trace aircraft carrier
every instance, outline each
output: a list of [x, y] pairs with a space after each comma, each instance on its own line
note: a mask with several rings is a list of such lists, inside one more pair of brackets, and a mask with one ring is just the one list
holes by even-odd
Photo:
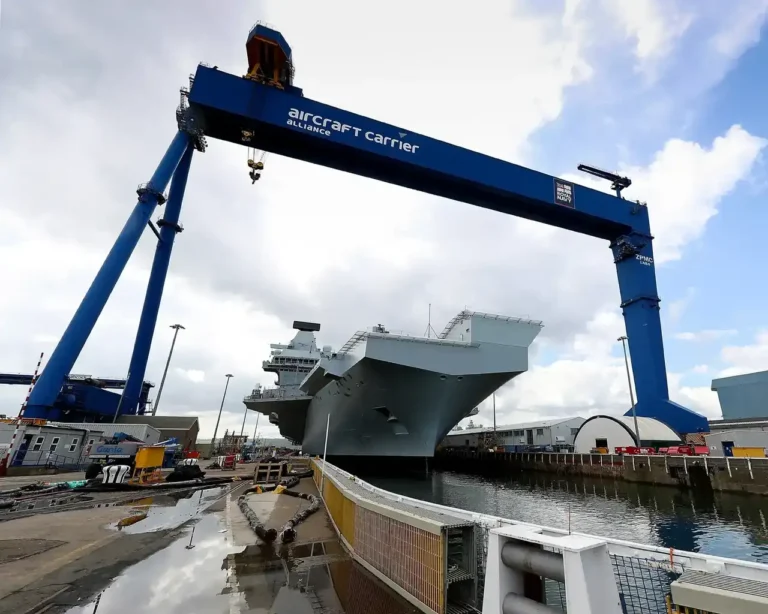
[[436, 446], [454, 426], [497, 389], [528, 369], [528, 349], [542, 328], [542, 322], [464, 310], [456, 315], [436, 337], [421, 337], [392, 333], [379, 324], [368, 331], [358, 331], [338, 350], [317, 346], [315, 336], [321, 325], [309, 322], [294, 322], [295, 336], [288, 344], [271, 344], [271, 357], [263, 362], [263, 370], [277, 375], [276, 388], [256, 388], [244, 401], [246, 406], [267, 416], [284, 437], [300, 445], [305, 453], [322, 456], [328, 429], [327, 453], [329, 458], [356, 457], [433, 457]]

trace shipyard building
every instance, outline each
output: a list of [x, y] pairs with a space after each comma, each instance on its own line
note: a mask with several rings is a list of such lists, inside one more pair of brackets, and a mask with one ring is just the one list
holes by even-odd
[[440, 446], [444, 448], [454, 448], [477, 449], [492, 446], [497, 447], [503, 447], [505, 452], [514, 452], [536, 450], [544, 451], [569, 450], [573, 447], [575, 435], [586, 419], [579, 417], [560, 419], [497, 426], [494, 433], [494, 427], [463, 428], [458, 427], [448, 433]]
[[635, 421], [632, 416], [619, 416], [596, 415], [583, 422], [575, 435], [574, 452], [581, 454], [588, 454], [595, 450], [606, 450], [612, 454], [616, 448], [641, 446], [658, 448], [681, 445], [682, 441], [679, 436], [667, 425], [655, 419], [646, 417], [637, 417], [637, 432], [635, 428]]
[[768, 419], [768, 370], [758, 372], [714, 379], [710, 388], [717, 393], [723, 416], [724, 421], [742, 420], [759, 418]]
[[739, 449], [768, 450], [768, 371], [750, 373], [712, 380], [711, 389], [717, 393], [722, 413], [722, 420], [709, 420], [711, 434], [706, 438], [712, 454], [729, 456]]

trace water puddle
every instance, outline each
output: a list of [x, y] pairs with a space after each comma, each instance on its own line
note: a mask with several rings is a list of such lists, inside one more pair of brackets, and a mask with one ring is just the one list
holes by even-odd
[[164, 494], [137, 500], [125, 505], [126, 509], [126, 516], [114, 525], [115, 529], [129, 533], [145, 533], [178, 527], [186, 522], [196, 518], [206, 509], [225, 495], [229, 489], [222, 487], [218, 487], [181, 495]]
[[[134, 614], [138, 612], [157, 612], [187, 614], [194, 612], [216, 613], [228, 611], [229, 598], [221, 592], [226, 585], [227, 575], [222, 562], [234, 548], [220, 531], [224, 527], [216, 515], [208, 514], [202, 516], [196, 524], [191, 548], [186, 547], [190, 544], [191, 528], [187, 536], [174, 542], [169, 546], [125, 570], [92, 602], [66, 610], [71, 614], [91, 614], [98, 607], [98, 614]], [[136, 530], [145, 520], [122, 530]], [[193, 500], [200, 498], [198, 493]]]
[[245, 546], [233, 544], [231, 525], [226, 522], [226, 512], [196, 512], [216, 500], [216, 493], [205, 491], [167, 506], [160, 505], [156, 499], [145, 506], [131, 506], [131, 510], [142, 508], [146, 518], [125, 527], [122, 531], [156, 530], [185, 518], [199, 517], [180, 538], [167, 547], [125, 570], [103, 591], [88, 603], [66, 610], [67, 614], [134, 614], [138, 611], [149, 614], [227, 613], [272, 614], [366, 614], [385, 611], [389, 614], [416, 614], [417, 610], [352, 561], [336, 539], [313, 543], [279, 546], [261, 544]]

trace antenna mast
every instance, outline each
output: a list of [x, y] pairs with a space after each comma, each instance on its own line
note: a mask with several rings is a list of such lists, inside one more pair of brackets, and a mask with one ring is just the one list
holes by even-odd
[[428, 319], [428, 323], [427, 328], [425, 332], [425, 334], [427, 338], [431, 338], [431, 334], [434, 333], [436, 338], [439, 336], [431, 325], [431, 303], [429, 304]]

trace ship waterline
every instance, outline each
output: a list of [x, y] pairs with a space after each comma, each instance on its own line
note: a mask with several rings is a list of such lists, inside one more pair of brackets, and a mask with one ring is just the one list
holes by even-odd
[[267, 415], [285, 437], [301, 445], [304, 453], [323, 454], [328, 429], [328, 456], [336, 457], [432, 457], [436, 446], [454, 426], [497, 389], [528, 369], [528, 348], [542, 327], [541, 322], [462, 310], [436, 339], [391, 334], [379, 324], [370, 331], [359, 331], [335, 353], [330, 347], [317, 348], [314, 336], [320, 325], [302, 322], [293, 323], [298, 332], [289, 345], [274, 344], [271, 358], [263, 363], [264, 371], [277, 373], [277, 388], [258, 389], [243, 400], [247, 407]]

